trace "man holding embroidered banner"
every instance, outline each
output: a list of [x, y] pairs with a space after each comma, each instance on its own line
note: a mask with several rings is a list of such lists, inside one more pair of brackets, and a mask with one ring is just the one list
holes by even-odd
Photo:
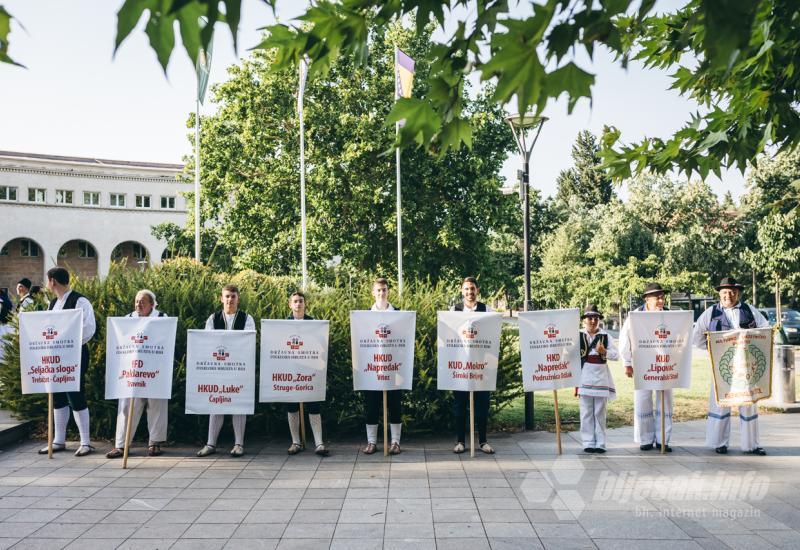
[[122, 457], [125, 449], [136, 430], [146, 404], [149, 438], [147, 456], [160, 456], [162, 452], [160, 446], [167, 439], [168, 405], [172, 392], [172, 376], [177, 319], [168, 317], [157, 309], [155, 293], [144, 288], [136, 294], [134, 311], [124, 318], [107, 318], [106, 375], [106, 399], [119, 399], [114, 447], [105, 456], [110, 459]]
[[[367, 446], [362, 450], [366, 454], [373, 454], [376, 449], [378, 419], [382, 400], [384, 411], [384, 421], [391, 429], [391, 446], [385, 449], [385, 454], [399, 455], [402, 420], [400, 413], [401, 390], [410, 390], [412, 386], [415, 344], [416, 311], [399, 311], [388, 303], [388, 282], [384, 279], [376, 279], [373, 283], [373, 295], [376, 301], [369, 311], [350, 311], [351, 335], [351, 346], [353, 362], [353, 385], [355, 391], [364, 391], [367, 413]], [[383, 425], [386, 436], [387, 425]]]
[[720, 454], [726, 454], [729, 447], [731, 406], [738, 406], [740, 422], [741, 448], [745, 453], [762, 456], [767, 454], [759, 442], [757, 401], [769, 397], [771, 392], [772, 346], [772, 329], [764, 316], [752, 306], [741, 301], [741, 292], [744, 287], [731, 277], [725, 277], [716, 288], [721, 300], [702, 314], [696, 322], [693, 339], [696, 348], [709, 350], [714, 378], [710, 392], [706, 439], [706, 444]]
[[[665, 290], [657, 283], [649, 283], [643, 293], [644, 305], [631, 313], [626, 320], [620, 334], [620, 348], [627, 376], [634, 379], [634, 441], [640, 444], [640, 449], [645, 451], [660, 447], [663, 452], [673, 452], [669, 444], [672, 429], [673, 401], [672, 389], [679, 387], [688, 388], [691, 384], [691, 345], [693, 316], [691, 311], [668, 311], [664, 306]], [[655, 391], [655, 407], [653, 401]]]

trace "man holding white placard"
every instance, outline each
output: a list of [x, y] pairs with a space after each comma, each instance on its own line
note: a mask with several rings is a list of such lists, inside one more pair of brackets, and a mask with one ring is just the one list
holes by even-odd
[[[740, 301], [743, 286], [732, 277], [724, 277], [715, 289], [719, 292], [720, 301], [703, 312], [696, 322], [693, 337], [693, 344], [699, 349], [708, 350], [707, 333], [741, 329], [766, 328], [770, 326], [766, 318], [751, 305]], [[710, 391], [706, 438], [706, 445], [713, 447], [718, 454], [727, 454], [730, 436], [730, 427], [731, 408], [718, 405], [713, 379]], [[766, 451], [760, 446], [758, 427], [758, 405], [754, 404], [739, 406], [741, 448], [745, 453], [761, 456], [766, 455]]]
[[[79, 391], [73, 392], [53, 393], [54, 419], [55, 432], [52, 447], [53, 452], [59, 452], [66, 449], [66, 430], [69, 419], [69, 412], [71, 407], [80, 435], [80, 445], [74, 455], [79, 457], [86, 456], [95, 450], [90, 443], [90, 416], [84, 393], [85, 374], [89, 364], [89, 356], [88, 343], [95, 334], [96, 326], [93, 308], [88, 299], [70, 288], [70, 274], [65, 268], [55, 267], [47, 271], [47, 288], [57, 296], [49, 304], [48, 310], [57, 310], [80, 309], [83, 313], [82, 327], [80, 381]], [[39, 450], [39, 454], [48, 454], [48, 447]]]
[[[657, 420], [660, 424], [661, 416], [664, 413], [665, 439], [664, 443], [666, 452], [672, 452], [669, 442], [671, 437], [673, 410], [673, 393], [671, 389], [657, 391], [641, 389], [634, 389], [634, 441], [640, 444], [640, 450], [648, 451], [661, 446], [660, 437], [660, 431], [656, 429]], [[631, 332], [631, 316], [629, 315], [624, 324], [620, 333], [620, 350], [625, 368], [625, 373], [628, 378], [633, 378], [633, 368], [632, 364], [633, 350]], [[635, 311], [665, 311], [665, 292], [659, 283], [649, 283], [642, 296], [646, 303]], [[660, 392], [663, 393], [665, 413], [661, 409]], [[655, 408], [653, 402], [655, 392]]]
[[[479, 435], [479, 449], [487, 454], [494, 454], [494, 450], [487, 440], [488, 413], [490, 400], [490, 391], [474, 391], [474, 415]], [[453, 391], [454, 401], [454, 413], [457, 443], [454, 448], [453, 453], [460, 454], [465, 451], [467, 416], [470, 392], [466, 391]], [[451, 307], [451, 311], [468, 312], [491, 312], [492, 308], [479, 301], [480, 290], [477, 281], [474, 277], [465, 277], [461, 286], [462, 302]]]
[[[237, 330], [256, 331], [256, 326], [252, 316], [238, 309], [240, 300], [238, 287], [231, 283], [223, 287], [221, 294], [221, 302], [224, 308], [210, 316], [205, 325], [205, 330]], [[197, 457], [204, 457], [216, 453], [217, 440], [224, 421], [225, 415], [217, 414], [210, 414], [207, 444], [197, 453]], [[235, 443], [230, 453], [232, 457], [241, 457], [244, 453], [243, 445], [247, 414], [231, 414], [235, 438]]]
[[[303, 408], [308, 410], [309, 418], [315, 442], [315, 454], [325, 457], [331, 454], [324, 443], [322, 432], [321, 407], [322, 402], [305, 403]], [[297, 454], [303, 450], [300, 434], [301, 418], [300, 403], [287, 403], [286, 410], [292, 439], [292, 443], [287, 452], [291, 455]], [[306, 302], [304, 293], [296, 291], [289, 297], [289, 306], [292, 312], [286, 319], [291, 320], [314, 320], [314, 318], [306, 314]]]
[[[115, 447], [106, 453], [106, 457], [110, 459], [121, 458], [124, 453], [124, 446], [130, 406], [130, 399], [134, 399], [133, 408], [133, 415], [131, 421], [131, 438], [136, 430], [146, 403], [149, 439], [147, 455], [153, 457], [164, 454], [160, 446], [166, 439], [168, 420], [168, 399], [145, 398], [119, 398], [118, 403], [118, 410], [115, 435]], [[130, 318], [162, 318], [167, 316], [156, 309], [157, 303], [155, 294], [146, 288], [138, 291], [135, 298], [134, 311], [126, 316]]]

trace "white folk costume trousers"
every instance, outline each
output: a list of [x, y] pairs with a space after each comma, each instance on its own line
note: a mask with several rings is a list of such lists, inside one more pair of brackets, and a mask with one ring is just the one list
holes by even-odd
[[[715, 390], [712, 383], [710, 393], [706, 435], [706, 445], [713, 448], [729, 445], [731, 425], [731, 407], [720, 407], [716, 401]], [[758, 427], [758, 411], [757, 404], [739, 406], [741, 450], [747, 452], [760, 447]]]
[[[211, 414], [209, 417], [209, 424], [207, 444], [216, 448], [218, 437], [224, 421], [225, 415], [219, 414]], [[234, 433], [235, 443], [243, 446], [244, 435], [245, 431], [247, 415], [241, 414], [236, 414], [231, 416]]]
[[[634, 390], [634, 441], [642, 445], [651, 444], [661, 444], [661, 390]], [[669, 444], [671, 437], [673, 409], [673, 390], [663, 390], [666, 411], [665, 420], [665, 431], [666, 443]], [[653, 402], [655, 397], [655, 407]]]
[[581, 395], [579, 400], [580, 416], [580, 429], [583, 446], [585, 448], [606, 448], [606, 433], [607, 403], [608, 399], [605, 397], [594, 397]]
[[[149, 444], [161, 443], [166, 441], [168, 418], [168, 399], [152, 399], [136, 398], [134, 401], [133, 416], [131, 424], [131, 432], [135, 433], [144, 409], [145, 401], [147, 402], [147, 418], [149, 437]], [[130, 398], [119, 399], [115, 438], [115, 448], [124, 448], [125, 435], [130, 404]]]

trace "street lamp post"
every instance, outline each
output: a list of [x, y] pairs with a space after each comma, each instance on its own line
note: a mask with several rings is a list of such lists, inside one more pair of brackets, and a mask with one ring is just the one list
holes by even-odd
[[[523, 212], [524, 285], [524, 299], [523, 310], [528, 311], [530, 307], [531, 296], [530, 279], [530, 213], [529, 190], [529, 164], [532, 151], [538, 139], [543, 125], [548, 119], [544, 117], [527, 114], [522, 115], [518, 114], [505, 118], [512, 130], [518, 149], [523, 161], [523, 169], [519, 172], [520, 178], [520, 196]], [[534, 405], [532, 392], [525, 392], [525, 430], [534, 430]]]

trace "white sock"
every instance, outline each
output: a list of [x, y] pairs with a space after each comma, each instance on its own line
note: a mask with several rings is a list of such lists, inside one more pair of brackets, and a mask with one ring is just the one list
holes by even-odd
[[88, 407], [79, 411], [73, 411], [73, 415], [79, 429], [81, 447], [90, 445], [90, 419]]
[[378, 425], [376, 424], [372, 425], [368, 424], [366, 425], [367, 439], [368, 443], [375, 444], [377, 443], [377, 437]]
[[313, 434], [315, 440], [315, 444], [317, 447], [323, 444], [321, 418], [321, 414], [310, 414], [309, 418]]
[[395, 424], [390, 422], [391, 443], [397, 443], [399, 446], [401, 435], [402, 425], [401, 423]]
[[211, 414], [213, 415], [209, 415], [209, 424], [207, 445], [214, 447], [216, 447], [218, 436], [222, 427], [224, 420], [224, 415]]
[[70, 409], [68, 405], [64, 407], [54, 409], [54, 435], [53, 444], [65, 445], [66, 429], [68, 422]]
[[289, 426], [291, 434], [293, 444], [301, 445], [300, 436], [300, 412], [287, 412]]

